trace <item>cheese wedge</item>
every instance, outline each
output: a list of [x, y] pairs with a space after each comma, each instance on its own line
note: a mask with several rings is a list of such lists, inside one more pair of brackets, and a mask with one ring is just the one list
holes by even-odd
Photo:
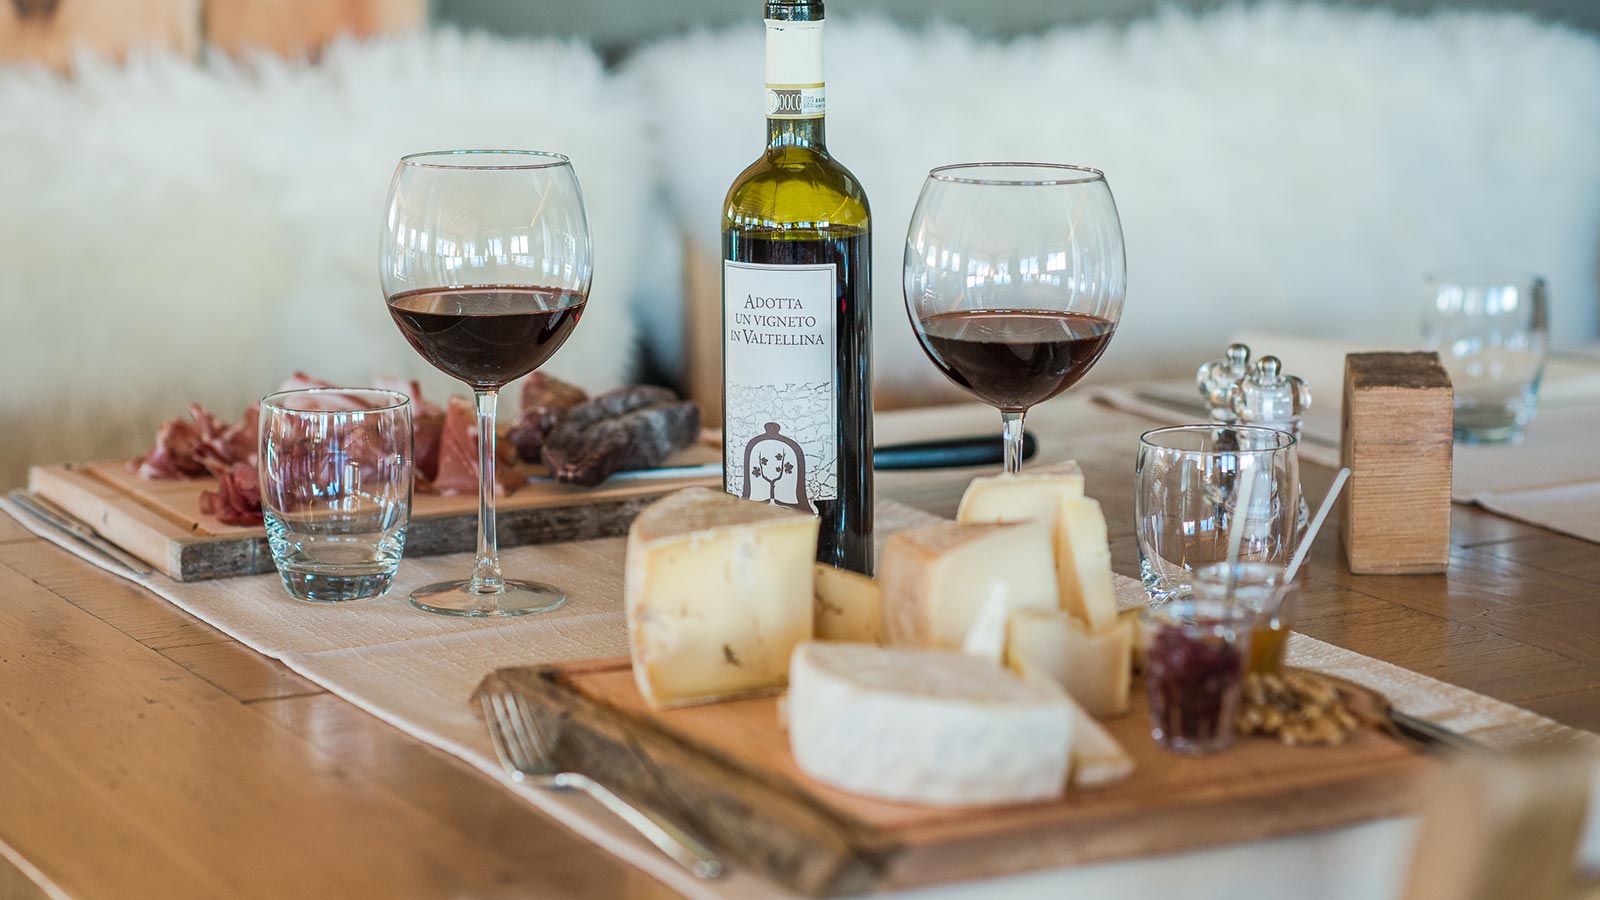
[[965, 523], [994, 523], [1041, 522], [1053, 530], [1059, 594], [1063, 605], [1090, 625], [1091, 632], [1108, 628], [1116, 613], [1105, 524], [1097, 502], [1084, 497], [1084, 478], [1076, 462], [1070, 461], [1037, 468], [1023, 474], [975, 478], [964, 492], [958, 511], [958, 521]]
[[782, 688], [793, 648], [813, 635], [813, 570], [819, 522], [816, 518], [704, 488], [690, 488], [656, 501], [639, 514], [629, 531], [626, 554], [625, 607], [635, 677], [646, 702], [656, 708], [727, 699]]
[[1118, 610], [1113, 584], [1106, 524], [1098, 501], [1083, 497], [1066, 497], [1061, 500], [1060, 514], [1055, 527], [1055, 554], [1062, 607], [1087, 624], [1089, 631], [1098, 632], [1111, 628], [1116, 622]]
[[1106, 787], [1122, 782], [1132, 775], [1136, 768], [1134, 760], [1101, 723], [1080, 706], [1074, 705], [1075, 714], [1072, 759], [1071, 787], [1075, 790], [1088, 790]]
[[1121, 610], [1118, 616], [1119, 624], [1125, 624], [1130, 630], [1132, 641], [1132, 671], [1137, 672], [1145, 672], [1145, 651], [1143, 631], [1140, 619], [1141, 607], [1135, 607]]
[[1051, 677], [1093, 716], [1104, 718], [1123, 715], [1128, 712], [1132, 663], [1133, 623], [1120, 619], [1110, 629], [1092, 634], [1074, 617], [1062, 611], [1018, 610], [1009, 616], [1005, 646], [1005, 663], [1016, 671], [1030, 671]]
[[1022, 678], [987, 662], [955, 652], [846, 643], [808, 642], [796, 649], [791, 663], [787, 709], [790, 745], [797, 765], [808, 777], [841, 790], [886, 800], [944, 806], [1024, 802], [1059, 797], [1066, 785], [1075, 717], [1070, 699], [1048, 680]]
[[955, 649], [962, 646], [984, 604], [995, 597], [1009, 610], [1024, 608], [1054, 609], [1060, 604], [1048, 527], [1035, 523], [1009, 525], [944, 523], [939, 525], [897, 532], [886, 542], [879, 565], [886, 638], [892, 644]]
[[1084, 480], [1081, 470], [1074, 460], [1044, 466], [1036, 466], [1021, 474], [1007, 474], [974, 478], [966, 489], [958, 506], [957, 520], [966, 523], [1011, 523], [1025, 521], [1040, 521], [1053, 526], [1059, 512], [1061, 498], [1084, 496]]
[[817, 562], [814, 567], [814, 630], [817, 639], [882, 643], [884, 638], [881, 596], [878, 582], [870, 577]]
[[[961, 646], [962, 653], [983, 659], [997, 666], [1004, 664], [1007, 645], [1008, 623], [1012, 612], [1005, 598], [995, 596], [988, 598], [980, 609]], [[1019, 614], [1030, 610], [1018, 610]]]

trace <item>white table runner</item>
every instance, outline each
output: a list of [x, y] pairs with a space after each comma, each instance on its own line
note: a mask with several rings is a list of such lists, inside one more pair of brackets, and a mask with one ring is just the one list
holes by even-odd
[[[621, 597], [623, 541], [609, 540], [510, 549], [502, 555], [507, 571], [535, 577], [555, 559], [578, 564], [592, 574], [582, 583], [568, 581], [569, 602], [553, 613], [505, 620], [477, 620], [430, 615], [413, 609], [403, 598], [415, 586], [459, 575], [471, 568], [468, 554], [404, 560], [393, 591], [375, 600], [333, 605], [299, 603], [284, 594], [276, 574], [185, 584], [158, 575], [131, 578], [186, 611], [381, 719], [488, 772], [545, 812], [609, 851], [695, 900], [786, 898], [791, 895], [743, 866], [716, 882], [696, 881], [581, 796], [534, 790], [513, 784], [498, 768], [484, 728], [466, 702], [480, 679], [498, 667], [627, 654]], [[1045, 898], [1115, 896], [1122, 900], [1256, 896], [1290, 883], [1304, 900], [1396, 896], [1408, 859], [1413, 822], [1388, 820], [1344, 829], [1173, 855], [1049, 871], [897, 894], [920, 900], [971, 900], [984, 897]], [[1568, 728], [1530, 712], [1301, 635], [1290, 642], [1290, 660], [1356, 681], [1383, 692], [1401, 709], [1431, 718], [1496, 747], [1575, 746], [1600, 754], [1600, 736]], [[926, 516], [903, 506], [882, 504], [880, 530], [885, 533]], [[35, 533], [76, 554], [78, 546], [36, 525], [2, 499], [0, 505]], [[1599, 809], [1592, 816], [1584, 858], [1600, 862]], [[1131, 579], [1119, 578], [1118, 591], [1124, 604], [1142, 603], [1142, 589]], [[129, 574], [85, 555], [84, 559], [125, 577]]]

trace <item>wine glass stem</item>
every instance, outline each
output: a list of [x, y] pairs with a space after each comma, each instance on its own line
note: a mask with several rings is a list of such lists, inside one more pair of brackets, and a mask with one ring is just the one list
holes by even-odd
[[1019, 474], [1022, 466], [1024, 440], [1024, 411], [1002, 411], [1004, 452], [1004, 471], [1008, 474]]
[[479, 531], [476, 558], [470, 588], [473, 593], [501, 593], [504, 589], [504, 582], [498, 558], [495, 499], [496, 425], [497, 392], [493, 390], [477, 390], [475, 394], [476, 402], [480, 472], [479, 497]]

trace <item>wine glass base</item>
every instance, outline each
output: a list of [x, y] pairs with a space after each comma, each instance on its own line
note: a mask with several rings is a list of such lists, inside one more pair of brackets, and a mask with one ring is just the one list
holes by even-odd
[[563, 605], [567, 598], [562, 589], [546, 583], [507, 579], [501, 592], [477, 592], [470, 589], [470, 579], [436, 583], [416, 588], [408, 599], [415, 607], [430, 613], [470, 617], [508, 617], [551, 611]]

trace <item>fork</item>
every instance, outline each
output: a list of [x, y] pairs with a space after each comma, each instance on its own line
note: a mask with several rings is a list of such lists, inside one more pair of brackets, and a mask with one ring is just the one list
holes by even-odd
[[723, 874], [724, 866], [718, 857], [700, 842], [663, 817], [628, 803], [603, 785], [580, 773], [559, 770], [552, 760], [542, 736], [520, 698], [507, 691], [488, 691], [480, 696], [480, 703], [497, 756], [514, 781], [554, 790], [577, 790], [585, 793], [628, 824], [660, 850], [700, 879], [713, 879]]

